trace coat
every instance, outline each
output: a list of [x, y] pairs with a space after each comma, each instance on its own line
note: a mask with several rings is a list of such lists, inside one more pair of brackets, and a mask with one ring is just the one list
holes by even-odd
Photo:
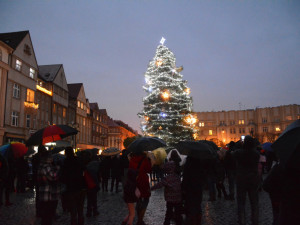
[[129, 170], [130, 168], [135, 169], [137, 169], [140, 160], [143, 160], [139, 169], [139, 173], [137, 179], [137, 186], [139, 189], [141, 193], [141, 198], [149, 198], [151, 195], [150, 187], [149, 178], [147, 173], [150, 173], [152, 169], [150, 160], [145, 156], [144, 155], [140, 155], [138, 156], [134, 156], [130, 159], [129, 164]]

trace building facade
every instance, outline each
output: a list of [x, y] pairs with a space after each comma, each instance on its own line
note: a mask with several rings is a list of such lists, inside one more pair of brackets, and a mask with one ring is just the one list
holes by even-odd
[[108, 147], [114, 147], [119, 149], [122, 150], [124, 149], [124, 145], [123, 144], [125, 139], [129, 137], [133, 137], [138, 135], [139, 134], [135, 131], [125, 123], [122, 121], [118, 120], [114, 120], [110, 118], [109, 117], [108, 124], [109, 128], [108, 137]]
[[274, 142], [276, 139], [289, 124], [298, 119], [300, 119], [300, 105], [293, 104], [295, 105], [287, 105], [275, 107], [258, 108], [245, 110], [210, 112], [197, 112], [198, 123], [196, 129], [198, 130], [197, 135], [197, 140], [211, 140], [220, 146], [224, 145], [232, 141], [236, 141], [240, 140], [242, 136], [250, 135], [258, 139], [261, 143], [268, 142]]
[[35, 119], [37, 115], [38, 107], [35, 97], [38, 68], [36, 59], [29, 31], [22, 31], [20, 32], [6, 33], [0, 34], [0, 40], [13, 49], [12, 53], [9, 56], [9, 63], [10, 69], [8, 73], [6, 88], [5, 111], [5, 118], [4, 125], [5, 129], [4, 138], [4, 143], [14, 141], [24, 142], [30, 135], [31, 131], [36, 125]]
[[12, 53], [13, 49], [6, 44], [4, 42], [0, 41], [0, 146], [3, 145], [3, 139], [5, 130], [4, 125], [4, 120], [6, 100], [6, 86], [7, 82], [8, 72], [10, 70], [9, 61], [9, 55]]

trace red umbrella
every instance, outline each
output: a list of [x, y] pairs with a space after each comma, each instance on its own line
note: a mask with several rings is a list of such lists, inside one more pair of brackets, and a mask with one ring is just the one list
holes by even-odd
[[64, 138], [72, 135], [76, 135], [78, 132], [78, 130], [67, 125], [52, 125], [50, 126], [49, 126], [39, 130], [32, 135], [26, 142], [26, 144], [27, 146], [44, 144], [50, 142], [52, 142], [63, 139]]

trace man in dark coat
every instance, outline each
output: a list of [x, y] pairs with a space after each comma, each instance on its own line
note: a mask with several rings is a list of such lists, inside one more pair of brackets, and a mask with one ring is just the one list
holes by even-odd
[[224, 159], [224, 166], [226, 171], [227, 179], [228, 177], [229, 195], [229, 200], [234, 200], [235, 192], [234, 188], [236, 176], [236, 163], [233, 157], [233, 153], [235, 149], [235, 142], [231, 141], [228, 146], [229, 147], [228, 151], [226, 151]]
[[244, 140], [243, 148], [237, 150], [233, 153], [236, 161], [237, 169], [236, 185], [237, 189], [238, 218], [239, 224], [244, 225], [246, 224], [245, 213], [246, 195], [248, 194], [250, 202], [252, 214], [251, 221], [252, 219], [252, 225], [258, 225], [258, 215], [259, 211], [258, 206], [258, 191], [260, 183], [260, 179], [258, 171], [259, 153], [256, 149], [257, 143], [255, 139], [250, 136], [246, 136]]
[[73, 147], [67, 147], [65, 150], [66, 160], [65, 158], [61, 173], [61, 180], [66, 186], [65, 196], [67, 203], [71, 216], [71, 225], [84, 225], [84, 219], [83, 210], [86, 193], [86, 185], [83, 174], [84, 174], [84, 166], [80, 160], [74, 154]]

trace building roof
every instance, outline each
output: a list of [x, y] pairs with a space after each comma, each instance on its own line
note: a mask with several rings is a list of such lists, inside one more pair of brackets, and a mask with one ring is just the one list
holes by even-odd
[[54, 80], [57, 75], [59, 70], [62, 66], [62, 64], [55, 64], [51, 65], [42, 65], [38, 66], [39, 74], [38, 72], [38, 77], [44, 80], [45, 81], [54, 81]]
[[83, 85], [83, 83], [71, 83], [73, 84], [68, 84], [69, 94], [70, 97], [77, 99], [78, 96], [81, 88]]
[[107, 113], [106, 109], [99, 109], [100, 114], [108, 115], [107, 114]]
[[118, 124], [120, 126], [126, 129], [131, 132], [136, 134], [137, 132], [133, 129], [127, 124], [120, 120], [114, 120], [114, 122]]
[[26, 31], [13, 32], [7, 33], [0, 33], [0, 40], [7, 44], [9, 46], [14, 49], [16, 49], [20, 43], [29, 32], [28, 30]]
[[118, 127], [120, 126], [116, 123], [115, 122], [112, 118], [109, 117], [108, 119], [108, 123], [107, 123], [109, 127]]
[[98, 103], [90, 103], [90, 109], [95, 110], [99, 110]]

